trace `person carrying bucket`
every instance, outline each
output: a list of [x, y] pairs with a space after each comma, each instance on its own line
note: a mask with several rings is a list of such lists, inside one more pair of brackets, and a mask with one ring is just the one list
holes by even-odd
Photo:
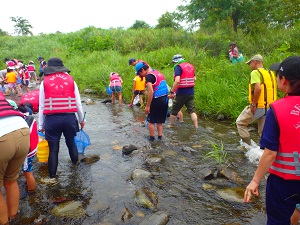
[[[82, 129], [85, 125], [84, 116], [79, 91], [76, 83], [71, 75], [69, 75], [70, 70], [66, 67], [64, 65], [61, 59], [55, 57], [48, 60], [48, 66], [44, 70], [45, 77], [40, 86], [39, 105], [39, 130], [45, 131], [45, 138], [48, 142], [50, 153], [49, 151], [48, 166], [49, 178], [41, 179], [43, 183], [53, 184], [57, 183], [56, 175], [57, 173], [59, 148], [61, 136], [63, 133], [71, 160], [73, 164], [78, 164], [78, 151], [74, 142], [74, 138], [79, 130], [78, 120]], [[77, 114], [78, 118], [76, 117], [75, 113]]]

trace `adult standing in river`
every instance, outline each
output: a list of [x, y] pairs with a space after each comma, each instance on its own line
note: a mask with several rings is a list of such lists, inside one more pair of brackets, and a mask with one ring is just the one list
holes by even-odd
[[259, 163], [258, 167], [251, 181], [247, 187], [244, 196], [244, 201], [248, 202], [252, 194], [258, 195], [258, 187], [265, 174], [269, 172], [270, 174], [267, 180], [266, 191], [266, 197], [267, 225], [289, 225], [291, 217], [295, 209], [295, 205], [299, 203], [300, 191], [300, 124], [299, 122], [300, 108], [299, 104], [300, 100], [300, 56], [292, 56], [285, 59], [279, 66], [277, 70], [277, 83], [280, 90], [285, 93], [285, 97], [271, 104], [271, 109], [267, 112], [265, 126], [262, 134], [260, 146], [264, 151]]
[[168, 96], [167, 98], [168, 90], [166, 80], [163, 74], [156, 70], [150, 69], [148, 65], [147, 65], [142, 62], [140, 62], [135, 65], [136, 72], [140, 77], [144, 77], [146, 80], [146, 85], [148, 89], [148, 96], [145, 108], [145, 113], [148, 115], [147, 118], [149, 133], [149, 141], [155, 141], [155, 123], [156, 125], [158, 135], [158, 139], [161, 140], [163, 133], [163, 123], [165, 123], [168, 107]]
[[261, 137], [265, 121], [265, 116], [270, 104], [277, 99], [276, 77], [274, 75], [271, 71], [267, 70], [263, 67], [263, 57], [259, 54], [253, 56], [250, 60], [246, 62], [250, 67], [252, 71], [250, 75], [250, 80], [248, 86], [249, 91], [248, 98], [250, 105], [246, 106], [236, 120], [236, 124], [238, 132], [243, 142], [251, 146], [251, 141], [250, 134], [248, 130], [248, 125], [253, 124], [257, 119], [258, 125], [258, 133], [260, 137]]
[[194, 99], [194, 87], [196, 78], [195, 75], [195, 70], [192, 64], [186, 62], [182, 55], [178, 54], [173, 56], [172, 60], [174, 71], [174, 83], [171, 89], [170, 94], [170, 98], [174, 98], [172, 109], [170, 115], [171, 126], [174, 124], [178, 113], [185, 104], [187, 110], [190, 115], [193, 122], [194, 127], [198, 129], [198, 120], [196, 112], [195, 114]]
[[5, 99], [4, 95], [0, 91], [0, 147], [1, 151], [0, 158], [0, 189], [4, 186], [5, 190], [6, 200], [1, 191], [0, 198], [0, 224], [9, 224], [8, 220], [14, 219], [18, 213], [19, 201], [20, 193], [17, 181], [21, 167], [27, 155], [30, 146], [29, 129], [27, 124], [23, 117], [24, 115], [20, 112], [13, 109], [9, 102]]
[[[78, 119], [80, 123], [82, 129], [85, 124], [79, 91], [76, 83], [71, 75], [69, 75], [70, 70], [65, 67], [61, 59], [55, 57], [48, 60], [48, 65], [44, 70], [45, 77], [40, 86], [39, 105], [39, 129], [45, 131], [45, 138], [48, 142], [50, 151], [48, 161], [48, 166], [49, 178], [42, 180], [46, 183], [57, 183], [56, 176], [58, 164], [58, 155], [61, 135], [63, 134], [69, 151], [69, 154], [73, 164], [78, 163], [78, 152], [74, 142], [74, 138], [79, 130]], [[76, 117], [75, 113], [77, 113], [78, 118]]]

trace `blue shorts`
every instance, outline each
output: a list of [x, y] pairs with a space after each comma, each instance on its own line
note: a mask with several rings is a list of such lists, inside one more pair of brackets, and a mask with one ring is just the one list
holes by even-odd
[[35, 155], [28, 158], [27, 159], [27, 164], [28, 166], [26, 170], [24, 170], [24, 163], [22, 166], [22, 171], [25, 172], [31, 172], [34, 168], [32, 164], [33, 159], [35, 156]]
[[121, 92], [122, 88], [119, 86], [112, 86], [110, 87], [112, 91], [113, 92], [117, 92], [117, 93]]

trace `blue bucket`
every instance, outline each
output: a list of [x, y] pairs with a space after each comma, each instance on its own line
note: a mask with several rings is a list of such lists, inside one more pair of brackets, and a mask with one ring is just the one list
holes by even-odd
[[108, 86], [104, 87], [106, 88], [106, 91], [108, 95], [111, 95], [112, 93], [112, 91], [110, 87]]
[[84, 154], [85, 148], [91, 144], [90, 139], [87, 133], [81, 129], [79, 132], [78, 131], [75, 137], [74, 136], [74, 141], [77, 148], [79, 154]]

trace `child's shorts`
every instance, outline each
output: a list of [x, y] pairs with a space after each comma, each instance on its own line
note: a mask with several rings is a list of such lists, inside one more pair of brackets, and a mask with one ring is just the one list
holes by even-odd
[[22, 166], [22, 171], [25, 172], [31, 172], [33, 170], [33, 166], [32, 163], [33, 159], [35, 156], [35, 155], [28, 158], [27, 159], [27, 168], [24, 168], [24, 162]]
[[121, 92], [121, 89], [123, 89], [119, 86], [111, 86], [112, 93], [113, 92], [117, 92], [117, 93]]
[[16, 83], [8, 83], [8, 88], [16, 88], [17, 87]]

